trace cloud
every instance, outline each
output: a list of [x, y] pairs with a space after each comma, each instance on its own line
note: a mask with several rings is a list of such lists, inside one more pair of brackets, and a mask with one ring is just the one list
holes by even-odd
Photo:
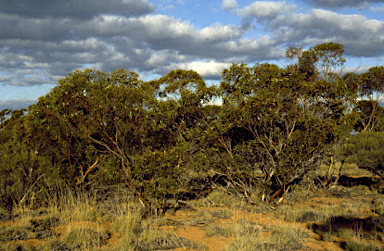
[[[270, 50], [266, 50], [265, 39], [255, 41], [241, 38], [252, 27], [245, 25], [224, 25], [217, 23], [210, 26], [198, 29], [188, 22], [182, 21], [166, 15], [148, 15], [136, 17], [128, 17], [116, 15], [100, 15], [90, 19], [77, 21], [64, 19], [32, 19], [22, 18], [2, 13], [6, 18], [0, 25], [4, 28], [9, 27], [12, 23], [14, 28], [4, 32], [0, 36], [0, 41], [3, 46], [1, 57], [4, 57], [0, 64], [0, 70], [9, 70], [12, 76], [22, 76], [22, 69], [36, 69], [34, 74], [28, 74], [16, 81], [4, 81], [3, 83], [14, 85], [27, 85], [36, 84], [40, 81], [50, 82], [55, 79], [85, 65], [95, 65], [102, 70], [110, 71], [119, 68], [133, 69], [141, 72], [145, 71], [159, 72], [163, 65], [177, 64], [200, 59], [225, 61], [237, 59], [250, 60], [270, 58]], [[31, 76], [42, 74], [41, 79]], [[59, 31], [68, 35], [58, 34]], [[34, 29], [38, 25], [38, 30]], [[239, 54], [234, 57], [234, 53]]]
[[217, 23], [207, 27], [206, 27], [195, 33], [197, 33], [198, 40], [203, 41], [215, 42], [220, 41], [224, 41], [241, 38], [244, 33], [246, 32], [240, 28], [236, 26], [222, 25], [218, 23]]
[[297, 13], [293, 13], [280, 16], [271, 21], [268, 25], [269, 29], [280, 42], [295, 44], [300, 43], [303, 45], [313, 45], [330, 41], [344, 45], [346, 49], [346, 55], [358, 57], [371, 57], [384, 55], [384, 48], [380, 45], [384, 44], [384, 22], [379, 20], [371, 19], [361, 15], [348, 15], [336, 13], [335, 12], [321, 9], [313, 9], [311, 13], [307, 14]]
[[236, 11], [237, 14], [244, 18], [254, 17], [258, 19], [272, 18], [283, 12], [292, 10], [292, 8], [295, 8], [295, 5], [288, 5], [284, 2], [278, 2], [260, 1], [256, 1], [251, 5], [243, 8]]
[[17, 110], [24, 109], [22, 108], [28, 109], [29, 106], [36, 103], [38, 101], [36, 100], [13, 100], [1, 101], [0, 99], [0, 111], [4, 110], [5, 109]]
[[371, 12], [372, 11], [379, 12], [384, 12], [384, 7], [370, 7]]
[[288, 5], [284, 2], [271, 2], [257, 1], [251, 5], [237, 11], [236, 13], [245, 21], [255, 17], [255, 29], [259, 29], [261, 24], [265, 32], [270, 34], [268, 41], [269, 46], [276, 45], [297, 45], [310, 47], [317, 44], [328, 42], [333, 42], [343, 44], [346, 49], [346, 56], [357, 57], [375, 57], [384, 55], [384, 49], [381, 44], [384, 44], [384, 22], [380, 20], [370, 19], [365, 16], [356, 14], [352, 15], [337, 13], [333, 11], [321, 9], [314, 9], [309, 13], [304, 13], [298, 12], [295, 5]]
[[317, 7], [326, 8], [359, 8], [366, 7], [374, 3], [383, 3], [384, 1], [382, 0], [367, 0], [363, 1], [359, 0], [309, 0], [311, 1], [307, 1]]
[[37, 19], [52, 18], [65, 18], [86, 19], [90, 19], [101, 14], [118, 14], [127, 16], [138, 16], [148, 14], [154, 12], [154, 5], [146, 0], [114, 0], [104, 1], [82, 0], [67, 0], [63, 1], [57, 0], [41, 0], [37, 1], [23, 0], [2, 0], [0, 3], [0, 11], [11, 15], [15, 15], [27, 18]]
[[231, 63], [224, 63], [216, 62], [213, 60], [209, 60], [211, 61], [198, 61], [179, 64], [172, 64], [168, 67], [166, 67], [170, 70], [168, 71], [178, 69], [183, 69], [187, 70], [191, 69], [195, 71], [200, 74], [203, 78], [214, 79], [219, 79], [223, 70], [230, 67]]
[[[234, 62], [254, 63], [285, 58], [285, 49], [290, 45], [312, 46], [317, 44], [331, 41], [345, 45], [347, 55], [355, 57], [384, 57], [384, 52], [384, 22], [361, 15], [346, 15], [318, 8], [304, 13], [293, 4], [282, 1], [256, 1], [249, 5], [239, 9], [236, 1], [219, 1], [225, 10], [232, 10], [239, 18], [240, 25], [216, 23], [200, 28], [189, 22], [167, 15], [154, 14], [154, 5], [147, 0], [116, 0], [108, 1], [108, 6], [103, 1], [77, 0], [60, 1], [52, 0], [31, 1], [27, 0], [14, 1], [4, 0], [0, 4], [0, 83], [9, 85], [26, 86], [38, 85], [44, 83], [56, 83], [61, 77], [78, 68], [90, 67], [106, 71], [123, 68], [135, 70], [141, 74], [149, 75], [154, 74], [165, 75], [171, 69], [191, 67], [208, 79], [219, 79], [223, 68]], [[77, 3], [89, 7], [77, 10], [72, 10]], [[313, 0], [313, 4], [322, 2]], [[40, 11], [37, 2], [42, 6]]]
[[223, 0], [222, 3], [222, 8], [226, 10], [232, 10], [237, 8], [238, 6], [238, 4], [236, 0]]

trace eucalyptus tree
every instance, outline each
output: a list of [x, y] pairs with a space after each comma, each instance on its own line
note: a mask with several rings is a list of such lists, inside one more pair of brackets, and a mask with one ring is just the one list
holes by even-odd
[[356, 109], [358, 115], [358, 119], [354, 127], [355, 131], [360, 132], [368, 131], [372, 131], [379, 132], [384, 130], [384, 109], [377, 100], [361, 100], [357, 102], [355, 109]]
[[384, 128], [379, 124], [383, 124], [382, 117], [382, 112], [383, 108], [380, 106], [384, 99], [384, 66], [378, 66], [374, 67], [371, 67], [368, 71], [361, 74], [353, 79], [359, 83], [361, 89], [360, 92], [362, 100], [359, 103], [357, 108], [359, 116], [358, 124], [356, 129], [360, 131], [374, 131], [381, 130]]
[[41, 195], [47, 196], [47, 189], [60, 180], [57, 172], [54, 167], [50, 165], [49, 161], [46, 157], [39, 156], [23, 142], [18, 135], [23, 129], [26, 109], [16, 110], [5, 109], [0, 112], [0, 207], [11, 210], [15, 203], [19, 205], [25, 203], [33, 203], [39, 205], [41, 202]]
[[[136, 73], [123, 70], [108, 73], [88, 69], [75, 71], [59, 81], [58, 85], [47, 95], [39, 99], [38, 103], [30, 107], [24, 138], [38, 152], [43, 155], [54, 153], [64, 175], [72, 176], [76, 184], [80, 185], [92, 177], [102, 179], [103, 170], [112, 169], [117, 182], [125, 180], [146, 208], [146, 213], [162, 213], [167, 205], [166, 199], [176, 194], [185, 176], [186, 167], [191, 166], [191, 157], [196, 148], [196, 133], [201, 129], [196, 129], [204, 110], [204, 106], [211, 99], [214, 88], [208, 88], [202, 78], [196, 72], [190, 71], [176, 70], [157, 80], [147, 82], [141, 81]], [[112, 167], [119, 163], [120, 169]], [[102, 175], [96, 176], [97, 171]], [[125, 173], [123, 180], [121, 173]]]
[[[245, 138], [243, 144], [247, 150], [242, 152], [247, 156], [247, 162], [250, 163], [248, 173], [254, 173], [256, 168], [260, 168], [264, 174], [263, 185], [263, 197], [267, 197], [270, 203], [289, 190], [291, 186], [299, 182], [308, 171], [314, 170], [318, 167], [324, 156], [335, 143], [349, 131], [353, 116], [349, 111], [349, 104], [355, 100], [357, 87], [348, 86], [342, 78], [334, 77], [331, 83], [324, 79], [308, 82], [307, 73], [282, 69], [275, 65], [266, 63], [264, 64], [257, 64], [253, 67], [248, 67], [244, 64], [234, 64], [223, 72], [223, 81], [220, 89], [223, 100], [223, 107], [220, 116], [223, 131], [229, 131], [234, 127], [242, 128], [251, 133], [251, 137]], [[232, 174], [233, 167], [227, 167], [227, 173]]]
[[291, 47], [287, 50], [287, 57], [292, 59], [292, 55], [297, 55], [298, 61], [298, 68], [299, 70], [308, 74], [309, 79], [314, 80], [316, 78], [320, 78], [331, 81], [335, 75], [334, 71], [340, 66], [341, 70], [347, 60], [343, 56], [345, 50], [343, 45], [331, 42], [325, 43], [314, 46], [303, 52], [299, 48]]
[[[300, 50], [301, 53], [297, 56], [298, 60], [296, 67], [300, 72], [306, 74], [306, 81], [312, 83], [324, 81], [325, 85], [329, 84], [333, 85], [335, 81], [336, 82], [340, 81], [342, 70], [346, 61], [346, 60], [343, 56], [345, 50], [343, 45], [331, 42], [320, 44], [314, 46], [303, 52]], [[328, 179], [330, 179], [331, 172], [333, 167], [335, 151], [337, 144], [335, 144], [333, 148], [329, 150], [329, 156], [330, 160], [329, 167], [327, 174]], [[296, 51], [290, 47], [287, 51], [288, 58], [293, 53], [290, 51]], [[351, 102], [350, 106], [352, 109], [353, 105]], [[319, 106], [318, 108], [322, 109], [324, 108]], [[286, 68], [290, 71], [290, 68]]]
[[[156, 80], [149, 82], [159, 87], [159, 96], [157, 104], [154, 106], [151, 115], [154, 122], [154, 126], [149, 137], [153, 138], [152, 143], [137, 162], [141, 165], [149, 165], [152, 167], [146, 169], [146, 174], [152, 181], [147, 183], [147, 191], [156, 192], [158, 198], [172, 195], [176, 196], [179, 191], [184, 188], [189, 179], [196, 173], [201, 173], [196, 162], [196, 158], [205, 147], [204, 132], [206, 128], [206, 123], [209, 117], [211, 107], [210, 103], [215, 94], [215, 86], [208, 87], [205, 82], [199, 74], [192, 70], [173, 70], [164, 76]], [[163, 170], [161, 175], [154, 174], [160, 169]]]
[[130, 158], [146, 141], [148, 131], [147, 126], [151, 126], [149, 113], [151, 105], [156, 101], [153, 94], [157, 87], [144, 82], [138, 79], [138, 73], [120, 70], [107, 73], [89, 69], [76, 71], [61, 79], [58, 84], [46, 95], [40, 98], [36, 105], [31, 106], [27, 117], [26, 134], [26, 141], [43, 154], [48, 149], [52, 146], [63, 162], [67, 174], [71, 173], [77, 184], [83, 183], [89, 174], [93, 172], [102, 162], [107, 163], [111, 158], [120, 159], [121, 170], [125, 175], [125, 181], [148, 210], [150, 210], [150, 203], [137, 188], [132, 171], [133, 167]]

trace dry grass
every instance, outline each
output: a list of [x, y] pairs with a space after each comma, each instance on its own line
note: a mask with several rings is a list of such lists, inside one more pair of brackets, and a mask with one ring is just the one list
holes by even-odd
[[[234, 195], [216, 190], [203, 199], [189, 202], [200, 209], [194, 212], [188, 212], [189, 217], [174, 221], [181, 227], [189, 227], [195, 219], [194, 228], [199, 227], [206, 238], [230, 239], [225, 250], [288, 250], [309, 249], [303, 243], [311, 240], [315, 243], [326, 243], [340, 249], [351, 250], [383, 250], [384, 242], [384, 195], [366, 186], [359, 186], [348, 188], [341, 188], [339, 195], [331, 190], [309, 190], [305, 187], [298, 186], [285, 202], [273, 209], [261, 203], [254, 207]], [[11, 221], [0, 220], [0, 250], [118, 250], [153, 250], [183, 248], [194, 250], [209, 250], [206, 244], [196, 244], [173, 231], [160, 230], [160, 226], [168, 226], [172, 223], [164, 218], [141, 219], [141, 205], [134, 200], [129, 192], [116, 191], [116, 197], [102, 200], [93, 194], [80, 193], [76, 195], [71, 191], [63, 190], [60, 196], [53, 198], [46, 207], [38, 209], [26, 206], [15, 206], [12, 212]], [[353, 165], [348, 165], [345, 170], [354, 174], [363, 173]], [[250, 215], [258, 215], [250, 220]], [[2, 216], [7, 213], [0, 210]], [[267, 217], [271, 222], [262, 219]]]
[[239, 250], [249, 251], [254, 250], [296, 250], [303, 248], [302, 242], [303, 242], [305, 238], [309, 237], [308, 231], [304, 231], [300, 228], [289, 226], [274, 226], [269, 230], [272, 231], [272, 235], [269, 239], [262, 238], [257, 234], [253, 233], [249, 233], [239, 232], [238, 238], [228, 246], [226, 250], [230, 251]]

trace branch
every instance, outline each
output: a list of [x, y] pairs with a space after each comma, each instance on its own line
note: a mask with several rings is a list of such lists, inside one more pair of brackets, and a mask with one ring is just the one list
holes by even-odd
[[36, 180], [31, 186], [28, 191], [27, 191], [23, 197], [20, 201], [19, 204], [22, 204], [26, 198], [26, 197], [31, 191], [33, 187], [41, 177], [45, 176], [45, 174], [43, 174], [39, 176]]
[[109, 152], [121, 157], [121, 155], [115, 151], [110, 148], [106, 143], [99, 141], [93, 138], [89, 135], [86, 135], [87, 139], [88, 138], [94, 142], [106, 148]]
[[377, 107], [376, 103], [372, 102], [373, 104], [373, 106], [371, 114], [369, 120], [367, 124], [364, 128], [363, 132], [365, 132], [368, 128], [368, 127], [372, 120], [374, 114], [377, 108]]
[[227, 145], [224, 141], [221, 134], [220, 133], [221, 139], [216, 135], [212, 128], [205, 119], [200, 119], [206, 124], [210, 130], [221, 144], [222, 144], [232, 159], [234, 158], [231, 151], [230, 150]]
[[98, 162], [101, 157], [102, 156], [98, 156], [96, 160], [93, 165], [89, 168], [88, 169], [84, 175], [83, 174], [80, 180], [77, 180], [79, 181], [75, 184], [78, 185], [79, 185], [84, 182], [85, 179], [88, 174], [98, 166]]

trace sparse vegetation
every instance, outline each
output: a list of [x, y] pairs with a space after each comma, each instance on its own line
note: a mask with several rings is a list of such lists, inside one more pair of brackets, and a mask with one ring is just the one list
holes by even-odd
[[345, 246], [345, 250], [352, 251], [380, 251], [384, 250], [384, 249], [382, 246], [375, 244], [369, 243], [366, 241], [362, 239], [358, 238], [354, 238], [347, 240]]
[[[205, 238], [229, 240], [222, 248], [228, 250], [304, 250], [307, 240], [331, 243], [347, 250], [382, 250], [384, 237], [383, 156], [382, 108], [372, 99], [366, 102], [358, 99], [365, 95], [382, 94], [383, 67], [373, 67], [367, 73], [338, 76], [330, 68], [344, 66], [343, 45], [328, 43], [315, 46], [306, 51], [291, 46], [286, 55], [297, 61], [285, 68], [266, 63], [250, 67], [244, 64], [234, 64], [223, 72], [223, 81], [219, 87], [209, 86], [195, 71], [173, 70], [159, 79], [145, 82], [134, 72], [121, 69], [110, 73], [88, 69], [75, 71], [59, 81], [58, 85], [27, 110], [13, 111], [6, 109], [0, 112], [0, 250], [152, 250], [182, 248], [210, 250], [210, 242], [199, 242]], [[185, 238], [181, 228], [203, 232], [198, 241]], [[222, 99], [222, 105], [214, 105], [217, 99]], [[177, 219], [187, 209], [189, 214]], [[350, 135], [353, 128], [359, 133]]]
[[303, 247], [302, 243], [305, 238], [310, 236], [307, 232], [297, 228], [289, 226], [290, 227], [282, 226], [275, 226], [271, 228], [272, 233], [272, 237], [266, 240], [262, 240], [259, 235], [245, 234], [240, 236], [228, 247], [227, 251], [236, 250], [297, 250]]

